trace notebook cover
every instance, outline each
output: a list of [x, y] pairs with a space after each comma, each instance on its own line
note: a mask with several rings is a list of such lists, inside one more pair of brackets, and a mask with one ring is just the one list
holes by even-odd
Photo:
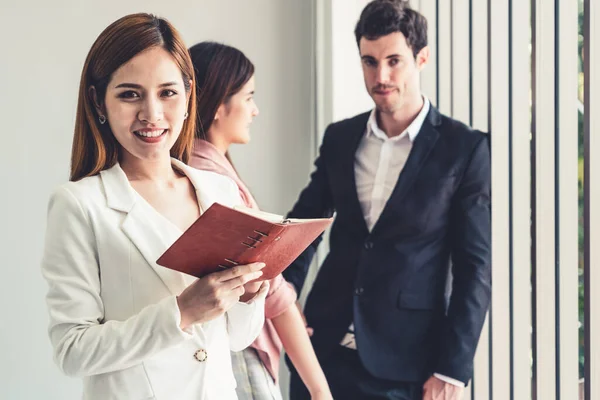
[[265, 266], [261, 280], [271, 279], [278, 275], [296, 259], [332, 222], [332, 218], [313, 220], [300, 223], [273, 223], [219, 204], [214, 203], [182, 235], [157, 261], [158, 265], [199, 277], [237, 265], [248, 264], [254, 262], [265, 262]]

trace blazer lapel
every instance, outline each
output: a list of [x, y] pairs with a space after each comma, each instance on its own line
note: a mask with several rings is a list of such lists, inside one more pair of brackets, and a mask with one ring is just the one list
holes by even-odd
[[351, 129], [348, 140], [345, 141], [347, 150], [344, 153], [344, 160], [339, 173], [337, 174], [340, 180], [344, 184], [343, 192], [347, 194], [347, 211], [350, 218], [353, 222], [348, 225], [355, 226], [366, 236], [369, 232], [358, 197], [355, 173], [355, 159], [357, 150], [364, 135], [370, 113], [369, 112], [359, 116], [357, 122]]
[[411, 187], [415, 182], [423, 165], [425, 164], [431, 151], [434, 147], [439, 137], [439, 133], [436, 128], [440, 122], [440, 116], [436, 109], [432, 106], [430, 112], [425, 120], [421, 129], [414, 142], [407, 161], [400, 174], [392, 193], [385, 206], [378, 220], [373, 228], [373, 233], [377, 233], [390, 224], [394, 224], [397, 221], [391, 217], [393, 205], [398, 204], [409, 192]]
[[127, 214], [121, 225], [121, 229], [136, 247], [153, 270], [172, 293], [178, 295], [186, 287], [182, 273], [157, 265], [156, 261], [162, 254], [182, 233], [175, 226], [171, 224], [139, 196], [131, 186], [125, 174], [118, 164], [100, 173], [102, 178], [107, 198], [107, 203], [109, 207]]
[[231, 207], [239, 205], [243, 205], [238, 188], [234, 181], [230, 178], [219, 173], [210, 171], [197, 170], [176, 159], [172, 159], [172, 164], [186, 175], [194, 187], [199, 207], [201, 213], [205, 212], [213, 203], [218, 202], [223, 205]]

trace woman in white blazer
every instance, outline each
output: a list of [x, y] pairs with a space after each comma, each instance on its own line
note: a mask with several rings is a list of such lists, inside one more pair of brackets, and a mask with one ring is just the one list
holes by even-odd
[[257, 337], [264, 320], [264, 299], [268, 289], [268, 283], [257, 281], [264, 263], [251, 264], [197, 279], [156, 265], [158, 257], [214, 202], [232, 206], [241, 202], [237, 186], [230, 179], [214, 173], [196, 170], [186, 165], [193, 144], [194, 130], [195, 100], [192, 63], [177, 31], [165, 20], [146, 14], [125, 16], [109, 26], [96, 40], [86, 60], [81, 80], [76, 125], [72, 152], [71, 181], [56, 189], [50, 199], [42, 271], [49, 285], [47, 300], [50, 317], [49, 332], [57, 364], [67, 375], [84, 377], [84, 399], [228, 400], [237, 399], [229, 352], [243, 350]]

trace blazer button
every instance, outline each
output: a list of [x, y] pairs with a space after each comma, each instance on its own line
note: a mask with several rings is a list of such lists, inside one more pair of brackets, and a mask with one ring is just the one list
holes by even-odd
[[372, 249], [373, 247], [373, 242], [369, 241], [366, 241], [364, 244], [364, 248], [368, 250]]
[[360, 287], [355, 289], [355, 295], [359, 296], [363, 294], [364, 292], [364, 288]]
[[194, 358], [199, 362], [203, 362], [207, 360], [207, 354], [206, 350], [202, 349], [198, 349], [194, 354]]

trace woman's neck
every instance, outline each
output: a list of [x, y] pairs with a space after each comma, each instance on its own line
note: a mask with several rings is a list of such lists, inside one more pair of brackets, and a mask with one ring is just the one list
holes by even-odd
[[176, 180], [179, 176], [173, 168], [171, 164], [171, 157], [164, 157], [154, 160], [143, 160], [129, 155], [121, 157], [120, 165], [130, 181], [149, 181], [157, 184], [168, 183]]
[[210, 130], [209, 131], [207, 137], [207, 141], [213, 145], [219, 152], [220, 154], [225, 155], [228, 151], [230, 144], [228, 141], [223, 139], [223, 135], [214, 132]]

